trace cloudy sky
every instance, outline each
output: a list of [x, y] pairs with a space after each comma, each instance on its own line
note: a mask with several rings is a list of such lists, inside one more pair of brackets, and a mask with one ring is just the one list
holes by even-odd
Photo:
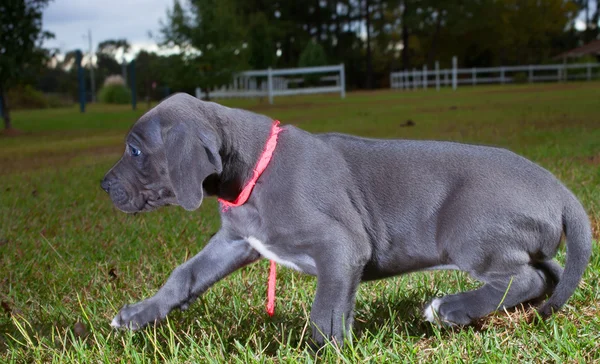
[[81, 49], [87, 52], [89, 48], [87, 36], [89, 30], [91, 30], [94, 47], [101, 41], [109, 39], [126, 38], [132, 45], [134, 53], [140, 48], [151, 49], [156, 49], [155, 42], [147, 35], [150, 30], [154, 35], [158, 33], [160, 20], [165, 18], [167, 8], [172, 7], [174, 0], [105, 0], [101, 1], [89, 0], [53, 0], [45, 10], [43, 16], [43, 25], [44, 29], [54, 33], [55, 39], [45, 42], [46, 47], [57, 47], [63, 52], [75, 49]]
[[[165, 18], [167, 8], [172, 7], [174, 0], [53, 0], [44, 12], [43, 25], [45, 29], [55, 34], [55, 39], [47, 42], [46, 46], [60, 49], [62, 53], [75, 49], [81, 49], [87, 53], [89, 48], [87, 37], [88, 30], [91, 30], [94, 47], [101, 41], [109, 39], [126, 38], [132, 45], [132, 53], [136, 53], [139, 49], [156, 50], [157, 46], [153, 40], [148, 36], [148, 32], [158, 33], [160, 20]], [[581, 30], [584, 25], [581, 15], [576, 25]]]

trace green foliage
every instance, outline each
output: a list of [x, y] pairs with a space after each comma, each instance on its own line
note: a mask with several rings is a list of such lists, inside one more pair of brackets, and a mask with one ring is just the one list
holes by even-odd
[[4, 105], [3, 97], [6, 91], [29, 72], [40, 69], [48, 54], [40, 48], [45, 39], [53, 38], [53, 34], [42, 30], [42, 12], [50, 0], [5, 0], [0, 3], [0, 101], [1, 105], [6, 128], [10, 128], [10, 119], [8, 105]]
[[49, 107], [49, 103], [45, 96], [39, 91], [35, 90], [32, 86], [28, 85], [23, 86], [21, 85], [10, 89], [7, 95], [8, 103], [12, 109], [41, 109]]
[[[170, 77], [170, 83], [180, 83], [185, 89], [200, 87], [206, 92], [216, 87], [228, 84], [232, 78], [233, 74], [247, 67], [247, 51], [244, 47], [245, 39], [244, 30], [241, 25], [241, 17], [237, 11], [235, 0], [197, 0], [190, 2], [185, 9], [178, 0], [175, 0], [173, 8], [167, 12], [167, 21], [161, 29], [162, 43], [166, 45], [177, 45], [184, 51], [176, 58], [171, 58], [175, 61], [171, 66], [176, 69], [169, 70], [174, 77]], [[187, 78], [179, 78], [183, 73]]]
[[7, 94], [7, 101], [10, 108], [14, 110], [25, 109], [40, 109], [64, 107], [69, 106], [73, 104], [69, 97], [61, 96], [54, 94], [50, 94], [46, 95], [30, 85], [20, 85], [10, 89]]
[[126, 86], [117, 84], [110, 84], [102, 87], [99, 92], [98, 97], [99, 101], [104, 103], [111, 104], [127, 104], [131, 102], [131, 92]]
[[252, 69], [265, 69], [275, 66], [276, 58], [276, 46], [272, 35], [273, 31], [267, 19], [267, 16], [262, 12], [258, 12], [251, 16], [249, 28], [249, 45], [250, 51], [248, 63]]
[[[327, 59], [325, 51], [321, 45], [312, 39], [311, 41], [309, 41], [304, 49], [300, 55], [298, 63], [298, 67], [313, 67], [325, 65], [327, 64]], [[316, 74], [309, 74], [304, 76], [304, 86], [314, 86], [319, 84], [319, 80], [322, 75]]]
[[298, 67], [312, 67], [326, 65], [327, 63], [327, 57], [324, 50], [323, 46], [316, 42], [313, 40], [308, 42], [306, 46], [300, 55], [298, 63]]
[[116, 59], [118, 53], [126, 53], [131, 47], [129, 43], [126, 39], [111, 39], [100, 42], [98, 45], [98, 53], [104, 54], [109, 56]]

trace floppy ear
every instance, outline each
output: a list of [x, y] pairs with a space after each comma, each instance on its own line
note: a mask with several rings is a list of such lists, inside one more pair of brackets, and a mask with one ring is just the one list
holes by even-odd
[[208, 130], [194, 130], [185, 124], [181, 123], [169, 130], [165, 140], [165, 150], [169, 176], [179, 205], [189, 211], [197, 209], [201, 204], [203, 197], [203, 182], [209, 175], [222, 173], [222, 165], [218, 150], [218, 142], [214, 131]]

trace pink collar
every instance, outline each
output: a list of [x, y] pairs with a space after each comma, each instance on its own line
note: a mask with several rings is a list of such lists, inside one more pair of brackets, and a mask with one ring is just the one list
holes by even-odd
[[[282, 129], [279, 125], [279, 121], [275, 120], [272, 125], [270, 133], [261, 155], [253, 171], [253, 174], [251, 178], [246, 184], [234, 202], [230, 202], [219, 198], [218, 200], [221, 204], [223, 212], [230, 208], [240, 206], [247, 202], [256, 183], [270, 162], [277, 143], [278, 136]], [[275, 307], [276, 266], [275, 261], [271, 260], [268, 280], [267, 295], [267, 302], [266, 309], [269, 316], [273, 316]]]
[[235, 207], [240, 206], [247, 202], [254, 187], [257, 181], [268, 165], [271, 159], [277, 143], [278, 135], [283, 129], [279, 126], [279, 121], [275, 120], [272, 125], [270, 133], [262, 153], [253, 171], [253, 174], [250, 180], [245, 185], [235, 201], [231, 202], [219, 198], [218, 200], [221, 204], [224, 211], [231, 207]]

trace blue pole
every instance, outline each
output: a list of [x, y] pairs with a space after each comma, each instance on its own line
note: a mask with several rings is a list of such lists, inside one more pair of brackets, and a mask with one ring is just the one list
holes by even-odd
[[130, 73], [129, 71], [130, 77], [131, 98], [132, 104], [132, 109], [136, 111], [136, 93], [137, 95], [136, 88], [136, 79], [135, 64], [135, 60], [130, 61]]
[[76, 62], [78, 71], [79, 91], [80, 112], [83, 113], [85, 112], [85, 82], [84, 77], [83, 68], [81, 64], [82, 62], [82, 55], [81, 51], [77, 50], [76, 53]]

